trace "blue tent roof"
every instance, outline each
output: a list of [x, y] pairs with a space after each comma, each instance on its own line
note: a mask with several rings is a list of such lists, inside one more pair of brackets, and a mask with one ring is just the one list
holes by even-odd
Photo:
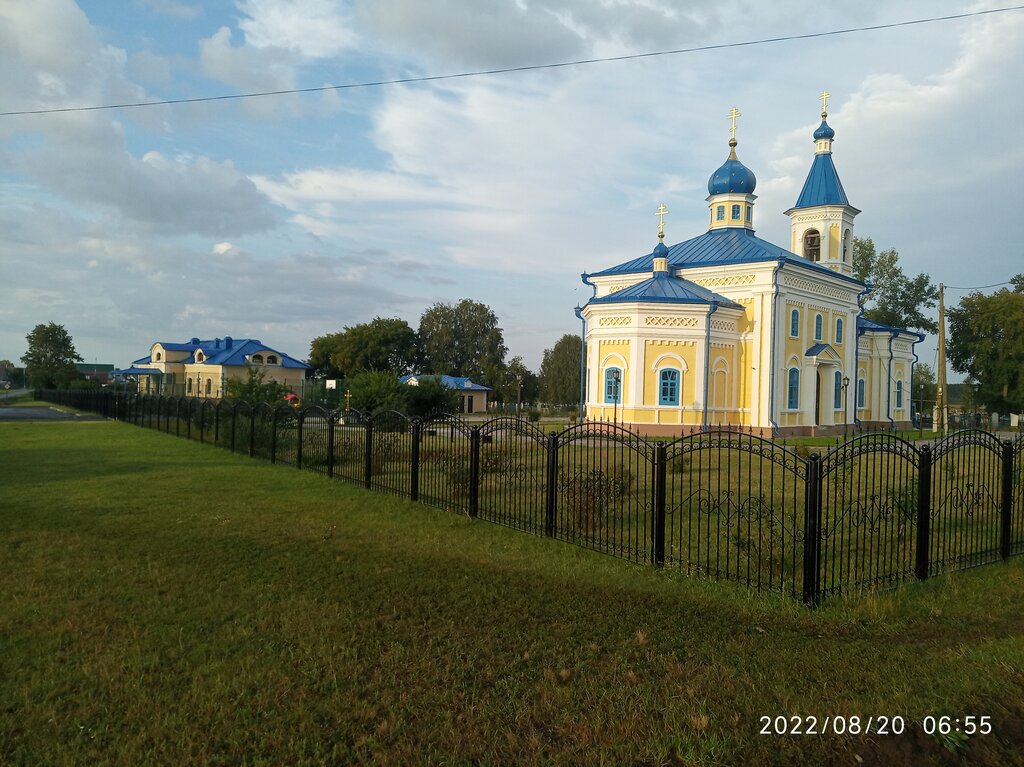
[[815, 155], [812, 165], [794, 209], [804, 208], [825, 205], [850, 205], [839, 178], [833, 162], [831, 153], [821, 153]]
[[[860, 285], [859, 281], [802, 258], [781, 247], [755, 236], [752, 230], [737, 227], [710, 230], [699, 236], [674, 245], [668, 248], [668, 263], [670, 269], [706, 266], [720, 266], [734, 264], [780, 260]], [[605, 276], [651, 272], [653, 268], [654, 253], [640, 257], [586, 276]]]
[[682, 278], [671, 276], [666, 272], [655, 272], [652, 277], [623, 289], [598, 298], [591, 299], [588, 304], [602, 304], [627, 302], [640, 303], [654, 302], [704, 304], [714, 303], [731, 308], [743, 308], [738, 304], [690, 281]]

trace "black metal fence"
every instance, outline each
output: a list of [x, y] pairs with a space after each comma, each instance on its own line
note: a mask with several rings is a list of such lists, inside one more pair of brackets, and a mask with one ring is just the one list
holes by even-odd
[[451, 414], [417, 420], [392, 411], [370, 417], [354, 411], [332, 411], [93, 391], [37, 392], [43, 399], [350, 482], [539, 535], [545, 535], [633, 561], [741, 583], [752, 589], [785, 593], [814, 606], [828, 595], [891, 587], [898, 583], [999, 561], [1024, 552], [1024, 439], [1003, 443], [987, 432], [967, 430], [918, 446], [889, 434], [864, 434], [818, 454], [738, 432], [714, 431], [656, 442], [618, 426], [584, 423], [547, 435], [526, 420], [502, 416], [474, 426]]

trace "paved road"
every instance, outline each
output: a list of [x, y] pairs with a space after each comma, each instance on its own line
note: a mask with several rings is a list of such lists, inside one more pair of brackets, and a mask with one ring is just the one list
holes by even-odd
[[19, 422], [38, 421], [99, 421], [106, 420], [101, 416], [90, 414], [79, 414], [65, 413], [49, 407], [0, 407], [0, 422], [6, 422], [15, 421]]

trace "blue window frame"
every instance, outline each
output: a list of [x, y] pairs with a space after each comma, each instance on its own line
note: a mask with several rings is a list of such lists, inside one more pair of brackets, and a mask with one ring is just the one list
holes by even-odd
[[835, 328], [835, 344], [843, 344], [843, 339], [844, 323], [842, 318], [837, 318]]
[[815, 317], [814, 332], [814, 337], [816, 341], [821, 341], [823, 336], [823, 318], [821, 314], [817, 314]]
[[842, 393], [842, 374], [839, 370], [834, 373], [834, 409], [838, 410], [843, 408]]
[[716, 221], [725, 221], [725, 205], [718, 205], [716, 209]]
[[896, 404], [895, 406], [898, 410], [903, 408], [903, 381], [896, 381]]
[[799, 310], [795, 309], [791, 310], [790, 325], [790, 337], [799, 337], [800, 321], [800, 315]]
[[741, 216], [741, 206], [738, 204], [733, 204], [731, 207], [731, 216], [732, 220], [740, 220]]
[[621, 389], [622, 383], [621, 379], [622, 375], [620, 367], [606, 368], [605, 374], [604, 389], [604, 401], [606, 404], [621, 403]]
[[660, 371], [659, 380], [659, 405], [678, 406], [679, 402], [680, 374], [678, 370], [672, 369], [665, 369]]
[[799, 393], [800, 377], [799, 370], [795, 367], [789, 369], [788, 375], [787, 404], [788, 409], [797, 409], [799, 406]]
[[862, 410], [865, 406], [865, 383], [864, 379], [858, 379], [857, 384], [857, 407]]

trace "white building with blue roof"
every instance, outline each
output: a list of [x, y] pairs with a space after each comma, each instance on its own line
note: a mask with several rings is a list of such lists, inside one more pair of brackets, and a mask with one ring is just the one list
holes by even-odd
[[262, 373], [266, 382], [274, 381], [294, 390], [300, 390], [309, 365], [264, 344], [259, 339], [243, 339], [227, 337], [204, 340], [195, 337], [187, 342], [156, 342], [151, 345], [149, 354], [133, 362], [131, 367], [113, 372], [115, 376], [138, 381], [140, 393], [160, 393], [169, 395], [214, 398], [222, 397], [229, 379], [247, 379], [250, 370], [254, 369]]
[[862, 317], [861, 305], [870, 288], [853, 277], [852, 252], [854, 217], [861, 211], [850, 205], [831, 157], [835, 131], [827, 123], [827, 95], [823, 94], [822, 123], [813, 135], [816, 155], [796, 204], [785, 212], [792, 224], [789, 250], [757, 237], [753, 229], [756, 177], [736, 156], [735, 109], [728, 158], [708, 181], [709, 229], [703, 234], [668, 247], [664, 243], [664, 205], [660, 209], [659, 243], [649, 254], [581, 277], [595, 294], [578, 312], [585, 324], [585, 415], [589, 420], [614, 421], [654, 434], [676, 434], [725, 425], [765, 434], [820, 434], [841, 432], [856, 425], [868, 428], [908, 428], [911, 422], [911, 381], [918, 333], [872, 323]]

